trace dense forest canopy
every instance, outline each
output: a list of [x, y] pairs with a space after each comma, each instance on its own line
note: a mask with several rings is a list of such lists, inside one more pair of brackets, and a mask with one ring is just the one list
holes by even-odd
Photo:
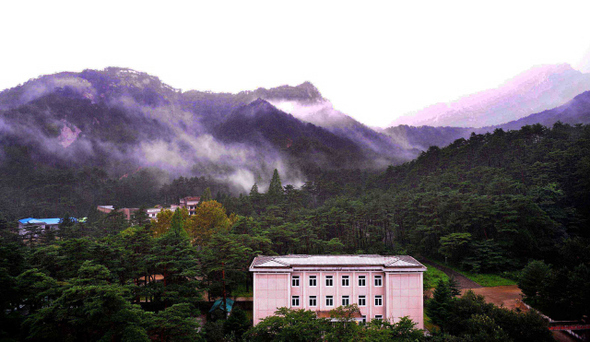
[[[147, 169], [115, 180], [99, 169], [70, 170], [32, 164], [4, 163], [2, 173], [0, 273], [3, 295], [1, 304], [4, 335], [36, 340], [55, 339], [63, 335], [86, 339], [96, 333], [121, 338], [127, 334], [166, 338], [174, 336], [203, 337], [191, 331], [201, 298], [250, 291], [251, 283], [248, 265], [256, 254], [321, 253], [353, 253], [410, 254], [444, 261], [468, 271], [497, 273], [524, 270], [519, 282], [528, 301], [559, 317], [578, 319], [590, 308], [587, 296], [579, 296], [590, 282], [590, 232], [587, 227], [590, 221], [590, 126], [556, 123], [551, 129], [540, 125], [526, 126], [518, 131], [497, 131], [456, 141], [446, 148], [431, 147], [415, 160], [377, 173], [364, 170], [316, 170], [301, 187], [283, 183], [276, 169], [269, 184], [253, 184], [250, 193], [233, 196], [224, 185], [207, 178], [180, 178], [162, 186], [154, 186], [155, 171]], [[142, 209], [128, 223], [120, 213], [101, 214], [94, 209], [97, 204], [136, 207], [173, 203], [185, 195], [205, 195], [195, 217], [182, 210], [160, 212], [157, 222], [150, 222]], [[63, 216], [59, 231], [28, 240], [14, 234], [14, 219], [31, 216]], [[215, 324], [204, 327], [206, 336], [243, 331], [238, 321], [231, 329]], [[28, 154], [26, 149], [5, 147], [5, 159]], [[166, 325], [170, 319], [185, 320], [186, 330]], [[88, 216], [87, 222], [74, 223], [70, 217]]]

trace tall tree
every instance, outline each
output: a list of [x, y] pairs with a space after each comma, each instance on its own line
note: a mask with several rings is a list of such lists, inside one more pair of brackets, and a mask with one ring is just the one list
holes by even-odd
[[252, 257], [252, 249], [246, 246], [242, 243], [237, 235], [224, 233], [217, 233], [212, 236], [208, 244], [205, 246], [200, 254], [200, 259], [208, 286], [210, 298], [214, 297], [221, 296], [225, 301], [229, 294], [248, 279], [248, 267]]
[[156, 304], [159, 304], [166, 308], [173, 304], [186, 303], [194, 303], [201, 297], [197, 289], [198, 285], [197, 277], [200, 276], [200, 273], [196, 250], [191, 244], [188, 235], [183, 226], [184, 225], [181, 211], [177, 209], [172, 217], [171, 224], [169, 231], [156, 240], [155, 244], [148, 258], [148, 262], [154, 267], [154, 272], [163, 276], [162, 283], [150, 283], [151, 291], [153, 291]]
[[203, 203], [204, 202], [210, 201], [213, 199], [212, 196], [211, 191], [209, 187], [207, 187], [204, 192], [201, 196], [199, 201], [199, 205]]
[[278, 200], [279, 204], [283, 199], [283, 195], [284, 193], [279, 174], [277, 169], [274, 169], [273, 175], [267, 192], [267, 196], [271, 203], [277, 203]]
[[132, 338], [137, 341], [149, 341], [144, 325], [144, 314], [140, 307], [132, 304], [126, 299], [127, 291], [125, 287], [109, 283], [111, 276], [106, 267], [87, 261], [80, 268], [78, 277], [70, 280], [69, 285], [65, 285], [61, 296], [47, 306], [33, 313], [26, 318], [25, 325], [29, 331], [28, 339], [50, 341], [90, 341], [127, 339]]
[[449, 311], [451, 307], [453, 299], [448, 283], [440, 279], [435, 289], [433, 294], [433, 298], [429, 300], [426, 304], [426, 312], [429, 317], [433, 323], [441, 327], [441, 330], [445, 331], [448, 323], [449, 317]]
[[191, 216], [187, 230], [191, 239], [194, 244], [201, 245], [207, 244], [212, 235], [217, 232], [228, 232], [230, 228], [237, 219], [235, 216], [228, 217], [224, 207], [217, 201], [212, 200], [210, 201], [204, 202], [196, 208], [195, 215]]

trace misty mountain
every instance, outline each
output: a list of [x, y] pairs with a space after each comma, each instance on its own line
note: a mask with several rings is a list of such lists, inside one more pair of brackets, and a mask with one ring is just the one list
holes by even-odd
[[323, 128], [301, 121], [289, 114], [282, 112], [265, 100], [258, 99], [247, 105], [239, 108], [231, 114], [225, 122], [217, 127], [214, 135], [226, 143], [244, 143], [258, 146], [262, 149], [279, 151], [284, 155], [295, 159], [300, 166], [306, 165], [305, 170], [310, 167], [310, 163], [323, 168], [357, 168], [371, 163], [369, 156], [355, 142], [350, 139], [338, 136]]
[[183, 92], [163, 83], [156, 77], [129, 69], [108, 68], [104, 70], [86, 70], [79, 73], [67, 72], [39, 77], [0, 93], [0, 142], [5, 149], [0, 158], [4, 164], [18, 162], [61, 168], [100, 167], [116, 178], [144, 168], [153, 168], [166, 171], [159, 183], [179, 175], [192, 176], [210, 175], [218, 181], [229, 183], [235, 191], [249, 190], [253, 183], [265, 179], [277, 168], [286, 182], [297, 184], [305, 180], [307, 173], [319, 168], [375, 168], [412, 159], [418, 152], [399, 147], [385, 134], [378, 133], [339, 112], [331, 120], [322, 120], [318, 114], [315, 124], [279, 110], [272, 103], [291, 103], [298, 106], [326, 106], [328, 102], [310, 82], [295, 87], [285, 86], [269, 89], [261, 88], [234, 94], [191, 91]]
[[253, 91], [243, 91], [236, 94], [226, 93], [217, 93], [192, 90], [181, 93], [179, 100], [184, 109], [191, 112], [197, 116], [202, 124], [211, 129], [223, 122], [232, 111], [253, 101], [259, 98], [270, 102], [275, 101], [293, 101], [297, 103], [312, 103], [323, 99], [318, 90], [310, 82], [305, 82], [295, 87], [287, 85], [269, 89], [259, 88]]
[[545, 65], [532, 68], [507, 81], [497, 88], [487, 90], [466, 96], [448, 103], [439, 103], [401, 117], [392, 122], [391, 126], [403, 124], [415, 126], [422, 126], [483, 127], [497, 125], [520, 119], [533, 113], [539, 112], [560, 106], [582, 92], [590, 90], [590, 75], [575, 70], [566, 64], [561, 65]]
[[505, 131], [514, 130], [518, 130], [526, 125], [540, 124], [547, 127], [551, 127], [557, 122], [573, 125], [578, 124], [590, 124], [590, 90], [577, 96], [570, 101], [561, 106], [538, 113], [532, 114], [521, 119], [498, 125], [478, 128], [470, 127], [441, 127], [423, 126], [417, 127], [405, 125], [400, 125], [387, 128], [383, 132], [387, 134], [399, 145], [406, 148], [415, 148], [423, 150], [427, 150], [429, 146], [433, 146], [444, 147], [461, 138], [468, 138], [472, 133], [481, 134], [492, 132], [496, 129], [501, 129]]
[[321, 127], [342, 138], [352, 140], [366, 152], [371, 155], [372, 165], [386, 166], [393, 163], [395, 164], [409, 160], [415, 157], [420, 152], [414, 148], [404, 149], [387, 135], [369, 128], [351, 117], [333, 108], [331, 102], [323, 97], [318, 89], [308, 81], [296, 86], [287, 85], [269, 89], [259, 88], [253, 91], [244, 91], [236, 94], [189, 91], [181, 94], [186, 108], [199, 116], [203, 124], [212, 129], [223, 122], [232, 111], [257, 99], [263, 99], [282, 111], [289, 114], [302, 121], [311, 123], [316, 126]]
[[285, 98], [279, 98], [275, 97], [266, 99], [273, 105], [283, 111], [292, 115], [301, 120], [326, 129], [332, 133], [343, 138], [352, 140], [368, 153], [372, 155], [373, 164], [384, 166], [391, 164], [396, 164], [412, 159], [419, 154], [419, 150], [411, 146], [401, 144], [386, 134], [377, 131], [359, 122], [353, 118], [333, 108], [332, 103], [320, 95], [316, 88], [311, 94], [318, 94], [309, 98], [296, 100]]
[[530, 125], [538, 123], [545, 126], [550, 127], [558, 121], [567, 124], [575, 125], [576, 124], [590, 124], [590, 90], [577, 96], [570, 101], [563, 105], [555, 108], [538, 113], [530, 115], [521, 119], [498, 126], [505, 130], [517, 130], [526, 125]]
[[390, 135], [392, 139], [404, 147], [410, 148], [414, 148], [425, 151], [431, 146], [444, 147], [461, 138], [468, 138], [472, 132], [478, 133], [485, 133], [486, 131], [482, 129], [458, 127], [442, 127], [422, 126], [418, 127], [406, 125], [397, 125], [399, 126], [390, 127], [384, 130], [386, 134]]

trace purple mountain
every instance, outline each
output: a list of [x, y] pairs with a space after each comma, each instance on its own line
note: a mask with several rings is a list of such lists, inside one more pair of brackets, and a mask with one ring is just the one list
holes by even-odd
[[581, 73], [567, 64], [560, 65], [545, 65], [532, 68], [507, 81], [497, 88], [487, 90], [466, 96], [448, 103], [439, 103], [396, 119], [390, 126], [402, 124], [416, 126], [426, 125], [431, 126], [480, 127], [498, 125], [523, 118], [533, 113], [540, 112], [560, 106], [569, 101], [582, 92], [590, 90], [590, 74]]

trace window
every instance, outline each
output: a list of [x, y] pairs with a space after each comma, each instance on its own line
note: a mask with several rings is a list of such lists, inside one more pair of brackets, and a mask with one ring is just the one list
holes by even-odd
[[366, 286], [366, 276], [362, 275], [360, 275], [358, 279], [358, 285], [362, 287]]
[[366, 323], [366, 317], [364, 314], [362, 317], [362, 323]]
[[309, 306], [312, 306], [313, 307], [317, 306], [317, 297], [315, 296], [310, 296], [309, 299]]
[[298, 307], [300, 304], [299, 300], [299, 296], [292, 296], [292, 306], [294, 307]]
[[332, 287], [333, 285], [333, 277], [332, 275], [328, 275], [327, 277], [326, 275], [326, 286], [328, 287]]
[[358, 300], [358, 305], [361, 306], [366, 306], [366, 296], [364, 295], [359, 295]]
[[309, 279], [309, 286], [312, 287], [316, 287], [317, 285], [317, 277], [315, 276], [310, 276]]
[[344, 287], [348, 287], [349, 285], [349, 277], [348, 275], [344, 275], [343, 277], [342, 275], [342, 286]]
[[381, 295], [377, 295], [376, 297], [375, 295], [375, 306], [382, 306], [383, 304], [382, 297]]
[[343, 306], [350, 305], [350, 297], [348, 296], [342, 296], [342, 304]]
[[381, 275], [377, 275], [376, 277], [375, 275], [374, 281], [374, 285], [377, 287], [382, 287], [382, 277]]
[[334, 305], [333, 300], [333, 296], [326, 296], [326, 306], [332, 306]]
[[377, 319], [382, 320], [383, 318], [383, 316], [381, 315], [375, 315], [375, 319]]
[[297, 287], [301, 286], [299, 284], [299, 276], [293, 276], [292, 279], [292, 285], [293, 287]]

